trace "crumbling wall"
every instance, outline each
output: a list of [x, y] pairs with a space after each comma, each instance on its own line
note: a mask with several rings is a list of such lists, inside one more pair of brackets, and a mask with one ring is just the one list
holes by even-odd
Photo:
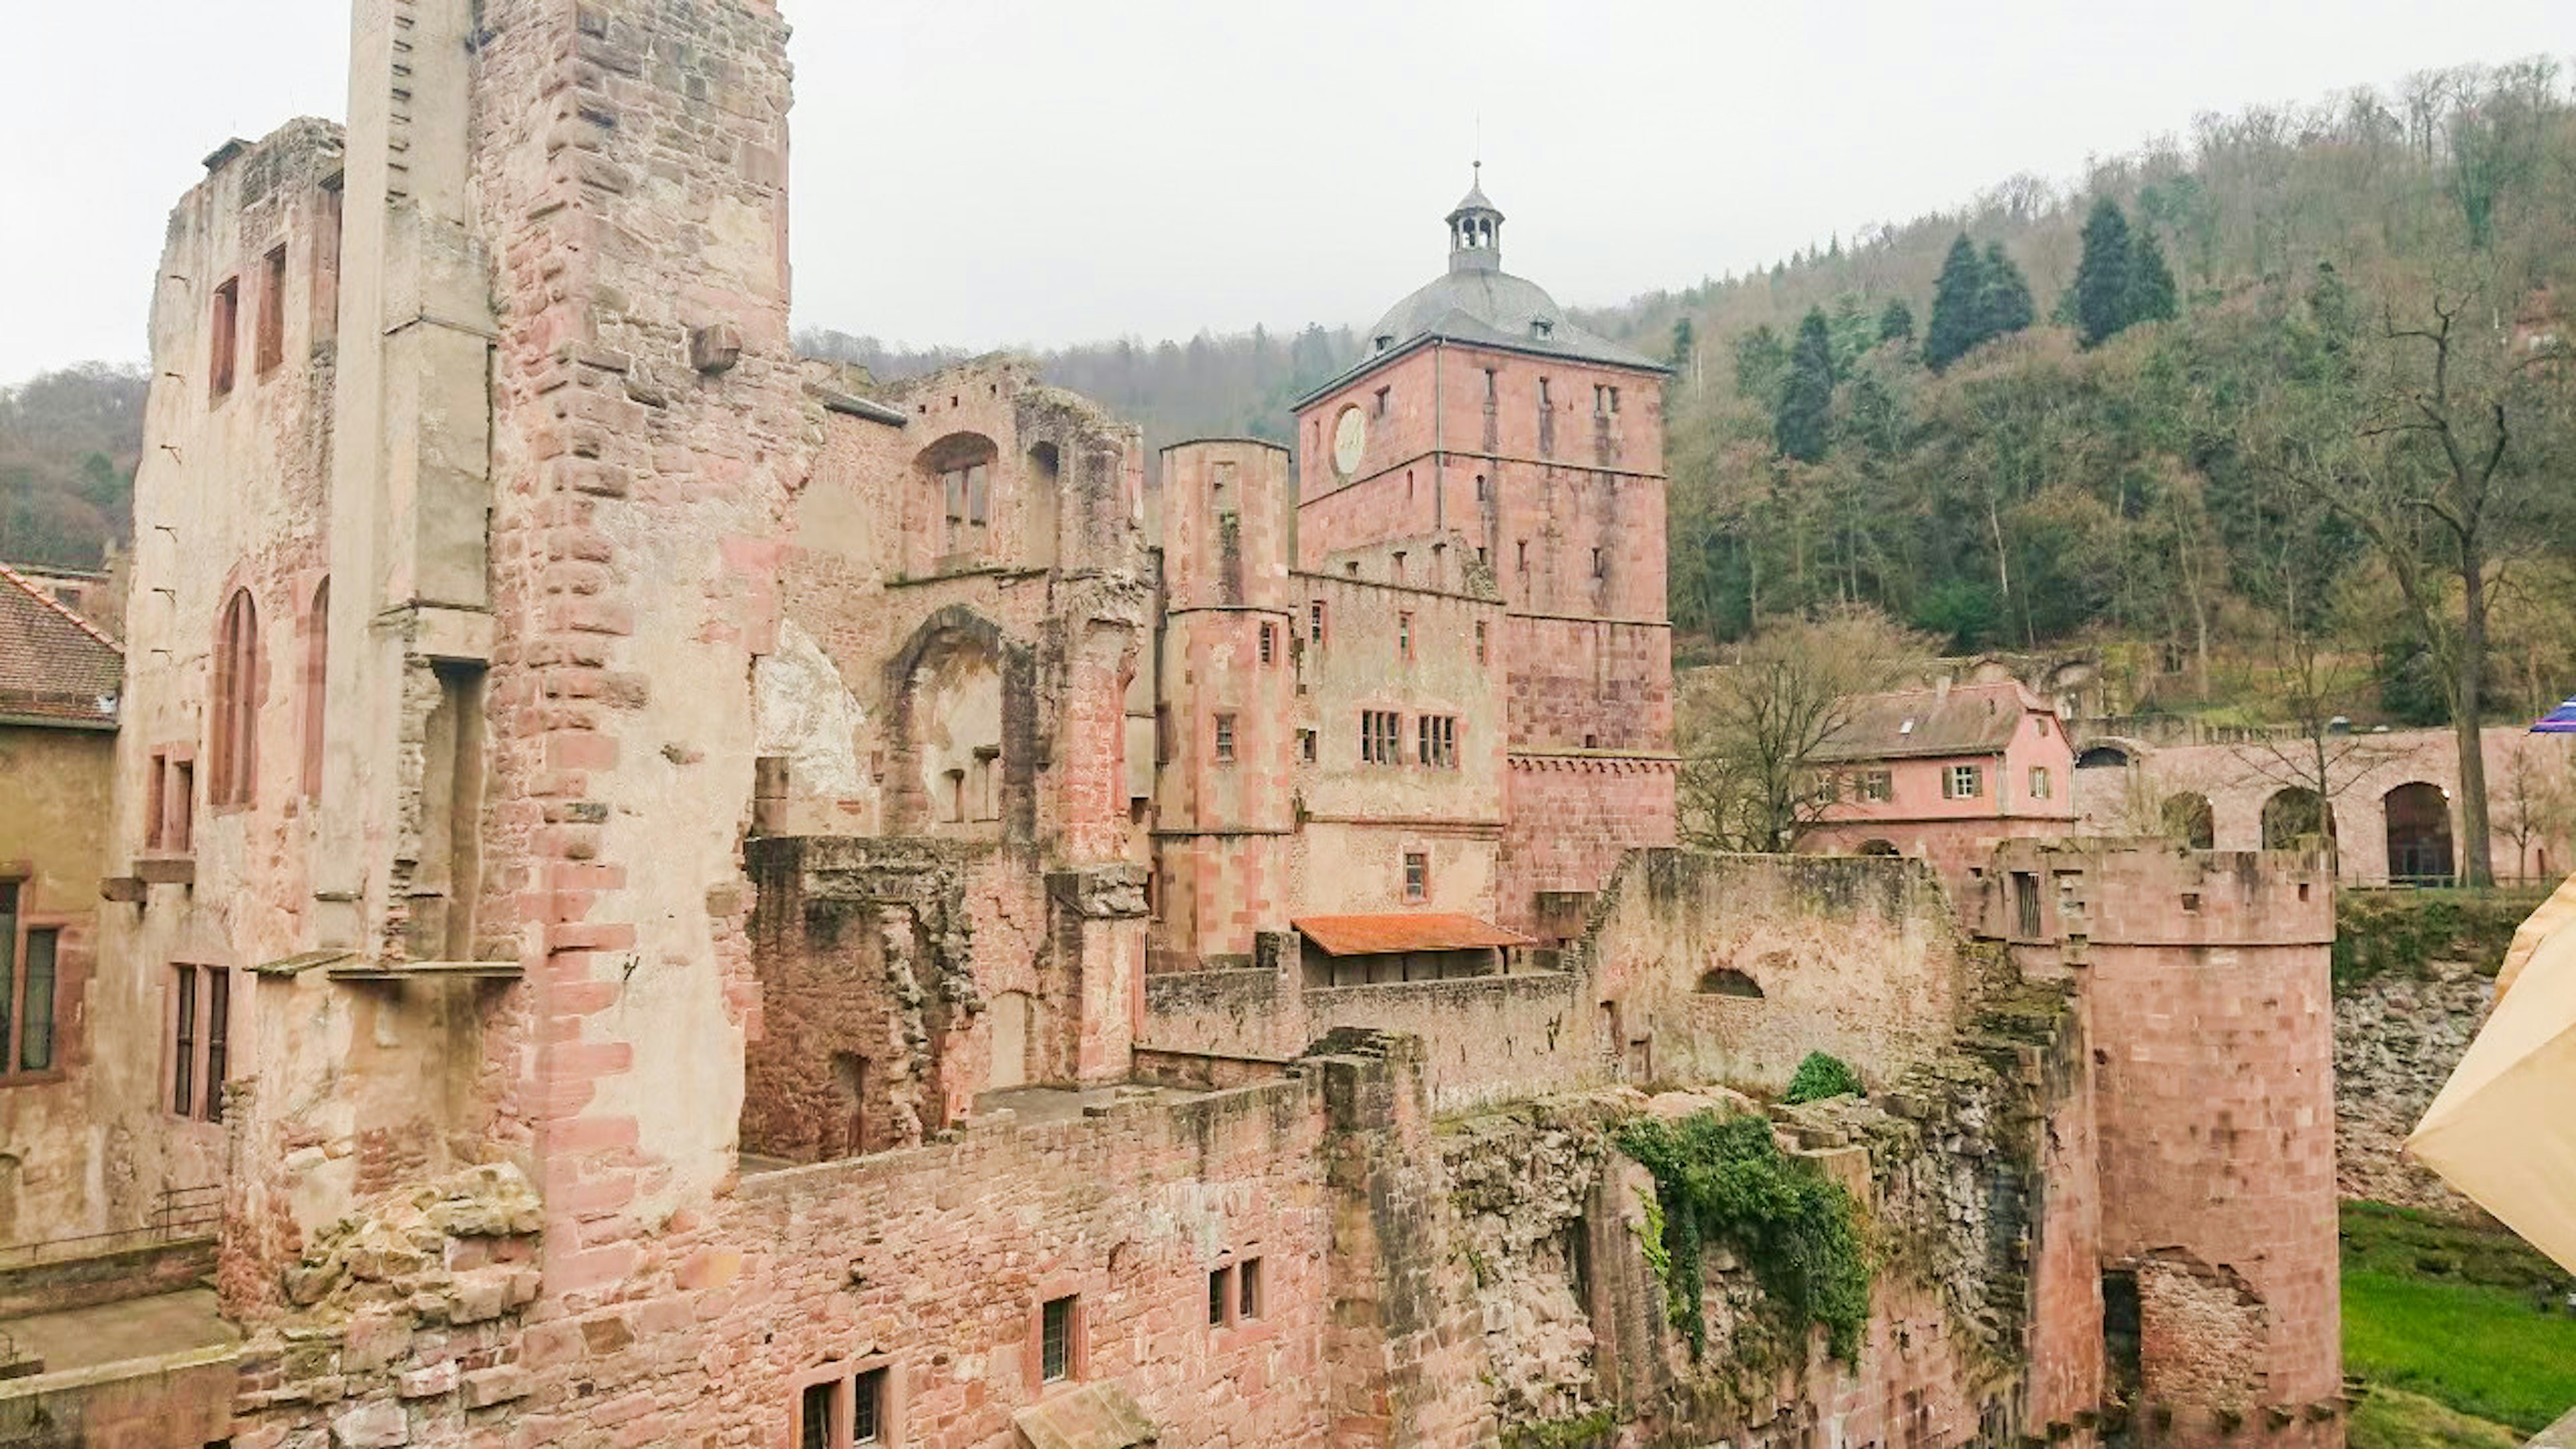
[[1664, 1081], [1729, 1083], [1780, 1091], [1808, 1051], [1825, 1051], [1853, 1065], [1870, 1085], [1886, 1084], [1944, 1050], [1981, 986], [1982, 968], [1967, 953], [1936, 878], [1919, 864], [1878, 858], [1732, 857], [1653, 850], [1632, 856], [1595, 906], [1590, 930], [1568, 957], [1571, 969], [1591, 975], [1594, 996], [1615, 1006], [1621, 1047], [1651, 1041], [1651, 1074]]

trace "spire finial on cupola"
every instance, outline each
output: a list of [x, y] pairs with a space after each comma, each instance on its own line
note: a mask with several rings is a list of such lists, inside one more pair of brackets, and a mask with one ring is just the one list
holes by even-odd
[[1471, 189], [1446, 218], [1450, 234], [1451, 271], [1499, 271], [1499, 234], [1503, 215], [1481, 191], [1481, 155], [1471, 161]]

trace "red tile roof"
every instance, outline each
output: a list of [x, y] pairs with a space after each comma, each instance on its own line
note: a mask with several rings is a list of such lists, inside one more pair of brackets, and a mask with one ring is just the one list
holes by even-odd
[[1293, 919], [1293, 926], [1328, 954], [1337, 956], [1461, 950], [1531, 945], [1533, 940], [1468, 915], [1455, 913], [1408, 912], [1394, 913], [1308, 916]]
[[1926, 689], [1862, 696], [1853, 701], [1849, 718], [1820, 745], [1811, 757], [1821, 763], [2001, 753], [2029, 712], [2054, 713], [2051, 706], [2016, 681], [1956, 686], [1944, 691]]
[[93, 623], [56, 600], [43, 587], [5, 565], [0, 565], [0, 718], [68, 726], [113, 727], [117, 718], [117, 699], [122, 687], [123, 655], [116, 641]]

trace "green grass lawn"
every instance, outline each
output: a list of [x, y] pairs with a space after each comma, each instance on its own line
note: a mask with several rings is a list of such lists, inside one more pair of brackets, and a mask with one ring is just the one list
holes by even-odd
[[2375, 1387], [2354, 1411], [2347, 1427], [2349, 1449], [2519, 1449], [2527, 1436], [2504, 1425], [2459, 1413], [2432, 1399], [2385, 1386]]
[[[2478, 1230], [2375, 1204], [2347, 1204], [2343, 1216], [2343, 1315], [2346, 1370], [2379, 1387], [2410, 1391], [2461, 1413], [2536, 1433], [2576, 1404], [2576, 1316], [2563, 1305], [2568, 1276], [2508, 1234]], [[2551, 1300], [2560, 1306], [2545, 1313], [2538, 1305]], [[2394, 1427], [2394, 1409], [2381, 1417]]]

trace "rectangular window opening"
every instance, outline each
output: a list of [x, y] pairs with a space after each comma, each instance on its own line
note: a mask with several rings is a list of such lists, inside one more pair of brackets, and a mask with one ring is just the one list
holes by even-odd
[[1075, 1343], [1077, 1299], [1071, 1295], [1046, 1301], [1041, 1309], [1041, 1382], [1065, 1381], [1072, 1375]]
[[[23, 1072], [42, 1072], [53, 1067], [56, 975], [60, 931], [53, 927], [27, 931], [22, 1008], [17, 1014], [19, 1025], [18, 1068]], [[5, 976], [0, 976], [0, 991], [6, 991]]]
[[1275, 659], [1277, 629], [1275, 624], [1265, 622], [1260, 626], [1258, 652], [1259, 661], [1263, 664], [1273, 663]]
[[272, 371], [283, 361], [284, 345], [285, 296], [287, 276], [286, 248], [282, 245], [269, 251], [263, 260], [260, 305], [256, 335], [256, 368], [263, 374]]
[[1218, 763], [1232, 763], [1236, 758], [1235, 715], [1228, 713], [1220, 713], [1215, 716], [1214, 732], [1214, 757]]
[[837, 1385], [830, 1381], [805, 1386], [800, 1396], [798, 1444], [800, 1449], [836, 1449], [833, 1423]]
[[1238, 1320], [1253, 1320], [1261, 1317], [1262, 1303], [1262, 1260], [1257, 1257], [1244, 1259], [1237, 1269], [1238, 1290], [1237, 1305]]
[[1318, 649], [1325, 643], [1326, 604], [1322, 599], [1310, 600], [1310, 629], [1311, 641]]
[[889, 1369], [881, 1367], [861, 1372], [852, 1378], [851, 1439], [853, 1446], [887, 1442]]
[[2038, 938], [2041, 933], [2041, 903], [2039, 883], [2035, 872], [2013, 872], [2011, 877], [2016, 913], [2017, 934], [2024, 939]]
[[1374, 415], [1380, 419], [1388, 415], [1391, 388], [1381, 387], [1374, 392]]
[[2029, 770], [2029, 797], [2036, 800], [2045, 800], [2051, 797], [2051, 784], [2050, 773], [2046, 767], [2034, 766]]
[[209, 385], [211, 398], [220, 399], [232, 390], [235, 380], [239, 282], [237, 278], [221, 283], [214, 292], [210, 328], [211, 335]]
[[1398, 652], [1400, 660], [1409, 662], [1413, 657], [1412, 639], [1413, 615], [1410, 611], [1400, 611], [1398, 622]]
[[1488, 404], [1496, 401], [1498, 394], [1498, 369], [1488, 368], [1483, 370], [1484, 386], [1484, 399]]
[[1974, 765], [1953, 765], [1944, 771], [1944, 799], [1973, 799], [1982, 795], [1982, 768]]
[[1892, 772], [1887, 770], [1870, 770], [1862, 773], [1859, 781], [1858, 792], [1860, 800], [1876, 803], [1885, 803], [1892, 800]]
[[1227, 1322], [1232, 1300], [1233, 1269], [1229, 1267], [1212, 1270], [1208, 1276], [1207, 1321], [1210, 1327], [1222, 1326]]
[[1473, 630], [1475, 658], [1479, 665], [1489, 662], [1488, 625], [1482, 621], [1477, 621]]
[[195, 1084], [197, 985], [197, 967], [183, 964], [174, 967], [173, 1066], [171, 1110], [179, 1116], [191, 1116], [196, 1105]]
[[206, 1066], [204, 1074], [202, 1119], [211, 1122], [223, 1121], [222, 1089], [228, 1075], [228, 1027], [230, 971], [222, 967], [207, 967], [206, 972]]
[[1299, 733], [1300, 756], [1304, 763], [1312, 764], [1318, 761], [1318, 740], [1317, 731], [1310, 729], [1301, 729]]
[[1404, 896], [1407, 901], [1418, 902], [1427, 898], [1428, 862], [1427, 852], [1405, 852], [1403, 859], [1404, 881]]

